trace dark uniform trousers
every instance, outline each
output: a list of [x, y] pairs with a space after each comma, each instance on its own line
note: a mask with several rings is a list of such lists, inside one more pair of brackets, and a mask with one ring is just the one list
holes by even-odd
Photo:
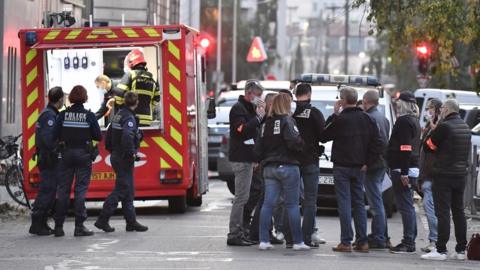
[[447, 250], [446, 245], [450, 236], [450, 212], [451, 210], [453, 220], [457, 244], [455, 248], [457, 252], [465, 251], [467, 242], [466, 236], [467, 230], [467, 226], [464, 211], [464, 191], [466, 184], [466, 177], [460, 176], [454, 177], [434, 177], [432, 188], [435, 212], [438, 220], [438, 239], [436, 243], [437, 251], [440, 252], [446, 252]]
[[116, 181], [114, 189], [104, 202], [103, 209], [101, 215], [102, 218], [109, 219], [114, 213], [118, 205], [120, 200], [122, 203], [123, 214], [127, 224], [133, 224], [136, 220], [135, 208], [133, 203], [134, 197], [134, 179], [133, 175], [134, 163], [133, 156], [129, 161], [121, 152], [113, 151], [111, 157], [111, 163], [116, 175]]
[[76, 180], [74, 189], [75, 197], [74, 205], [75, 217], [75, 225], [80, 227], [87, 218], [87, 214], [85, 204], [85, 200], [90, 180], [92, 169], [91, 155], [86, 149], [78, 148], [67, 148], [62, 154], [62, 159], [60, 159], [59, 170], [58, 195], [58, 199], [56, 208], [56, 212], [54, 217], [56, 226], [62, 226], [69, 207], [71, 188], [75, 176]]
[[56, 167], [45, 169], [40, 169], [40, 178], [41, 180], [38, 194], [33, 205], [32, 213], [32, 217], [39, 220], [46, 219], [48, 215], [49, 210], [53, 208], [55, 202], [57, 189], [58, 174], [57, 170], [58, 166], [54, 166]]

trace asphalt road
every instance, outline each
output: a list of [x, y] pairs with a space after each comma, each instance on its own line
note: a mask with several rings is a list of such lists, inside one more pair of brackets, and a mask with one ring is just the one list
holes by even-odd
[[[480, 262], [458, 262], [454, 261], [438, 262], [424, 261], [420, 259], [420, 248], [426, 244], [425, 239], [426, 235], [424, 214], [419, 213], [417, 246], [418, 252], [414, 255], [398, 255], [383, 251], [372, 251], [367, 254], [360, 253], [342, 254], [332, 252], [330, 248], [339, 242], [339, 224], [338, 217], [330, 212], [319, 213], [317, 220], [322, 235], [328, 242], [316, 250], [296, 252], [278, 246], [272, 251], [260, 251], [255, 247], [227, 247], [226, 242], [227, 226], [232, 197], [223, 182], [212, 180], [210, 186], [210, 191], [204, 198], [204, 206], [197, 208], [190, 208], [186, 214], [176, 215], [168, 214], [166, 202], [136, 202], [136, 206], [143, 206], [137, 212], [139, 221], [149, 226], [150, 230], [145, 233], [126, 233], [123, 219], [120, 212], [112, 219], [111, 224], [117, 231], [109, 234], [97, 231], [93, 237], [79, 238], [73, 237], [73, 218], [69, 218], [65, 225], [66, 236], [62, 238], [32, 236], [28, 234], [29, 220], [28, 214], [14, 218], [3, 217], [0, 226], [0, 269], [41, 269], [45, 270], [62, 269], [153, 269], [197, 270], [210, 269], [320, 269], [467, 269], [480, 269]], [[398, 213], [388, 222], [393, 244], [398, 243], [401, 237], [401, 220]], [[92, 228], [100, 203], [89, 203], [90, 218], [85, 224]], [[480, 231], [480, 222], [469, 220], [469, 230]], [[453, 251], [453, 243], [449, 247]]]

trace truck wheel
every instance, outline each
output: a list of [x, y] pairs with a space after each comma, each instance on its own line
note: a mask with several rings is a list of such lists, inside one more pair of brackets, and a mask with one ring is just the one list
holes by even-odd
[[384, 191], [382, 195], [385, 211], [387, 218], [392, 218], [394, 211], [394, 193], [393, 188], [389, 188], [388, 190]]
[[230, 178], [226, 180], [227, 186], [232, 195], [235, 195], [235, 180]]
[[194, 198], [190, 196], [188, 196], [187, 199], [187, 205], [190, 206], [194, 207], [198, 207], [202, 205], [202, 196], [200, 196], [196, 198]]
[[173, 197], [168, 199], [169, 205], [169, 212], [172, 213], [185, 213], [187, 207], [186, 196], [182, 196], [180, 197]]

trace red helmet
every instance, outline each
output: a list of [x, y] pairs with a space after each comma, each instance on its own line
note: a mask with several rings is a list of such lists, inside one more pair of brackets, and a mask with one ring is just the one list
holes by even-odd
[[135, 66], [141, 63], [146, 63], [144, 56], [144, 55], [140, 50], [136, 49], [135, 49], [128, 53], [128, 54], [126, 57], [126, 63], [131, 70], [134, 66]]

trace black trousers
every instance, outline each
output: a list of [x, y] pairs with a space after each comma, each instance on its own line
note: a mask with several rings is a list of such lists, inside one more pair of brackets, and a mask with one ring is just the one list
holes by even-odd
[[467, 230], [466, 220], [464, 212], [464, 204], [463, 200], [464, 196], [464, 191], [466, 183], [466, 177], [461, 176], [451, 177], [440, 176], [434, 178], [432, 190], [434, 201], [435, 214], [438, 220], [438, 239], [436, 243], [436, 248], [439, 253], [443, 253], [447, 251], [446, 245], [450, 236], [450, 210], [452, 214], [457, 244], [455, 248], [457, 252], [465, 251], [467, 242], [466, 236]]

